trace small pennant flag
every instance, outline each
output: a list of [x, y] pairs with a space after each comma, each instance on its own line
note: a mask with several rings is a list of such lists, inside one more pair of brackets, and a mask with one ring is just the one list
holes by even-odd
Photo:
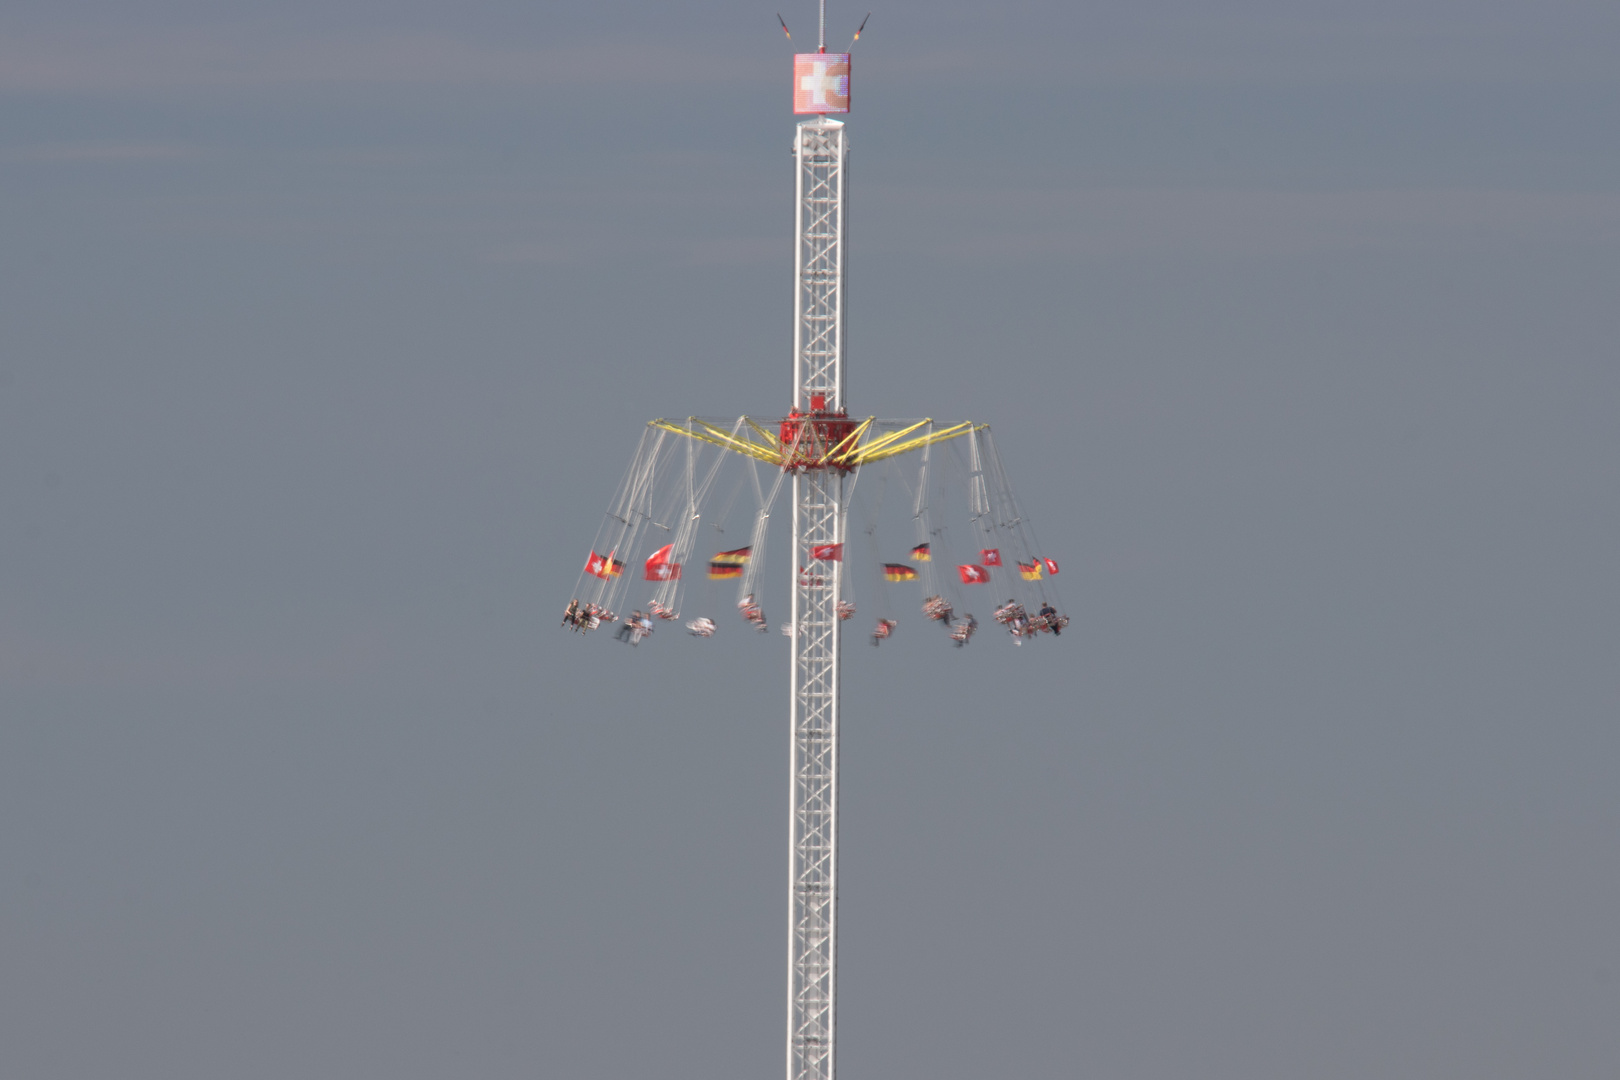
[[1042, 576], [1042, 569], [1039, 561], [1035, 561], [1029, 564], [1018, 563], [1018, 567], [1021, 577], [1025, 580], [1039, 580]]
[[999, 549], [982, 549], [981, 554], [980, 565], [987, 567], [998, 567], [1003, 565]]
[[610, 556], [600, 556], [593, 549], [585, 566], [585, 572], [603, 579], [619, 576], [623, 571], [625, 563]]
[[1051, 576], [1056, 576], [1059, 572], [1059, 568], [1056, 561], [1048, 558], [1043, 558], [1038, 560], [1044, 564], [1047, 574]]
[[912, 581], [918, 578], [917, 570], [903, 564], [885, 563], [883, 569], [886, 580], [892, 582], [899, 582]]
[[988, 583], [990, 579], [989, 571], [981, 566], [968, 564], [957, 567], [960, 578], [963, 584], [981, 584]]
[[748, 561], [751, 554], [751, 546], [720, 552], [711, 557], [711, 564], [733, 565], [740, 566]]
[[911, 550], [910, 557], [913, 561], [922, 562], [926, 562], [931, 561], [931, 549], [929, 543], [924, 543], [918, 545]]
[[843, 561], [843, 543], [836, 544], [812, 545], [810, 551], [811, 558], [815, 560], [828, 561]]

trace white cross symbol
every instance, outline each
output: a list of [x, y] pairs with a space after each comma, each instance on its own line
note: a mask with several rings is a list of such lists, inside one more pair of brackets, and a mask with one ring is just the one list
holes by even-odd
[[840, 77], [825, 74], [829, 65], [825, 63], [813, 63], [814, 74], [800, 76], [800, 90], [811, 95], [812, 103], [820, 105], [828, 104], [827, 97], [829, 93], [836, 93]]

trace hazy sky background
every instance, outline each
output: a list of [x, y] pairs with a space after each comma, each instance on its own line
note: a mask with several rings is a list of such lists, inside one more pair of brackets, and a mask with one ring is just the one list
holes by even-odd
[[[0, 12], [0, 1075], [9, 1080], [221, 1080], [496, 1078], [758, 1080], [782, 1069], [787, 787], [786, 640], [747, 637], [729, 614], [711, 643], [663, 632], [638, 650], [556, 628], [591, 537], [646, 418], [781, 410], [789, 403], [790, 65], [772, 7], [747, 4], [54, 2]], [[850, 378], [855, 412], [986, 419], [1062, 573], [1072, 632], [1021, 650], [989, 632], [959, 653], [913, 613], [883, 649], [846, 648], [839, 1067], [844, 1078], [1612, 1080], [1620, 1066], [1619, 508], [1620, 10], [1612, 3], [1405, 3], [897, 4], [876, 8], [855, 57]], [[814, 6], [783, 8], [798, 44], [813, 44]], [[866, 11], [832, 4], [835, 47]]]

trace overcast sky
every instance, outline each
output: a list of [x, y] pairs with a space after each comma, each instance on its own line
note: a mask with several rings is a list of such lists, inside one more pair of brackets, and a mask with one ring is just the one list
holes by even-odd
[[[782, 411], [790, 403], [790, 55], [814, 44], [814, 9], [743, 4], [24, 1], [0, 12], [0, 1074], [10, 1080], [436, 1080], [440, 1077], [757, 1080], [783, 1067], [788, 643], [749, 635], [729, 612], [712, 642], [662, 630], [638, 649], [557, 629], [591, 538], [647, 418]], [[848, 1080], [1078, 1077], [1088, 1080], [1612, 1080], [1620, 1063], [1620, 657], [1620, 348], [1620, 7], [1594, 2], [1175, 3], [896, 4], [875, 9], [854, 57], [850, 402], [855, 413], [985, 420], [1061, 574], [1071, 632], [1021, 648], [990, 632], [959, 652], [912, 612], [882, 649], [845, 649], [839, 1069]], [[829, 45], [841, 48], [867, 10], [832, 4]]]

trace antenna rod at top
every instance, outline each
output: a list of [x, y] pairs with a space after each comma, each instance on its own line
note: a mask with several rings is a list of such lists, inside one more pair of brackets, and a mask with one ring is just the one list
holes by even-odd
[[825, 36], [826, 28], [826, 16], [825, 12], [826, 0], [820, 0], [819, 8], [820, 14], [819, 41], [819, 52], [825, 53], [826, 49], [826, 40]]

